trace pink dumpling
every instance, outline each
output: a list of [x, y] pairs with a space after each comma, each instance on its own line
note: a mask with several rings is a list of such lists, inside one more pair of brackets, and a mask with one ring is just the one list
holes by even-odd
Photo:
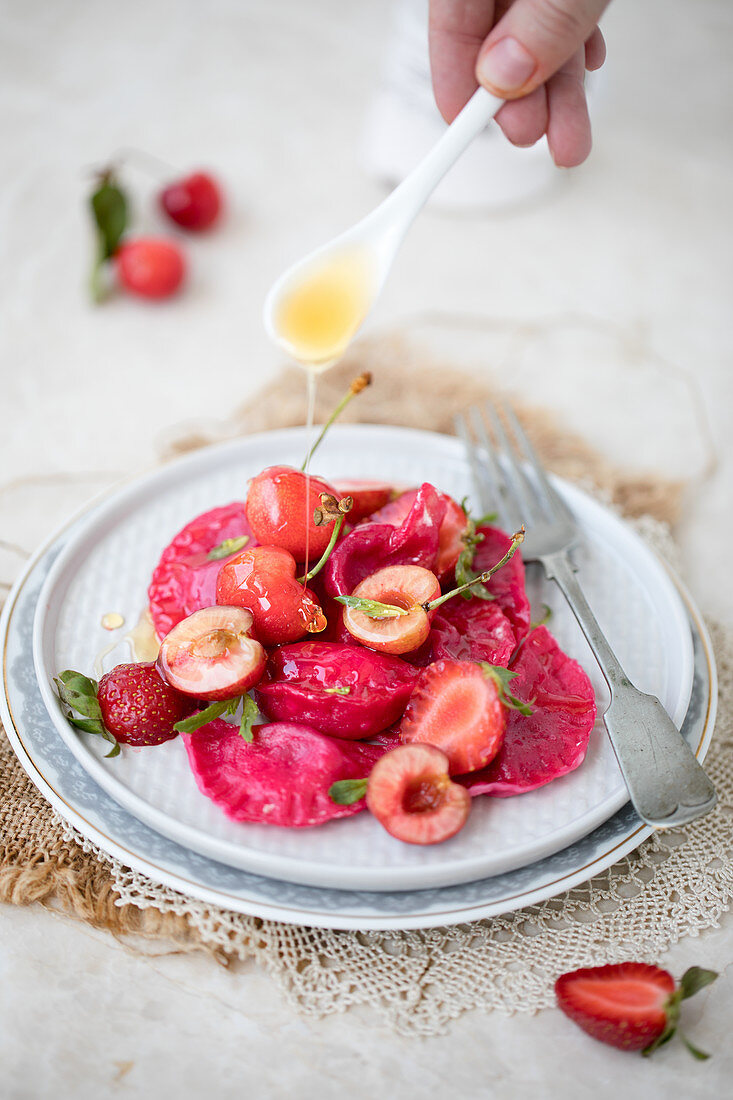
[[161, 639], [178, 623], [196, 610], [216, 604], [216, 581], [220, 568], [228, 558], [210, 561], [207, 554], [227, 539], [248, 536], [247, 547], [258, 545], [247, 522], [244, 502], [234, 502], [228, 505], [215, 508], [197, 517], [184, 527], [164, 550], [154, 572], [148, 591], [149, 605], [156, 632]]
[[434, 569], [439, 552], [440, 530], [446, 508], [445, 500], [431, 484], [425, 483], [417, 491], [410, 510], [400, 526], [381, 523], [365, 523], [356, 527], [338, 543], [324, 570], [326, 590], [330, 596], [349, 595], [362, 580], [386, 566], [408, 564]]
[[339, 738], [354, 739], [371, 737], [399, 720], [411, 695], [419, 671], [398, 657], [379, 653], [357, 645], [325, 642], [300, 642], [274, 649], [270, 655], [265, 676], [256, 687], [254, 694], [259, 707], [271, 719], [281, 721], [304, 721], [322, 732]]
[[511, 623], [496, 601], [488, 601], [477, 598], [465, 600], [459, 596], [447, 602], [438, 609], [431, 625], [429, 640], [431, 662], [443, 659], [485, 661], [495, 665], [507, 667], [516, 646], [516, 637]]
[[237, 726], [218, 719], [191, 734], [183, 736], [190, 764], [199, 790], [223, 809], [234, 821], [294, 827], [312, 826], [355, 814], [366, 807], [363, 799], [351, 805], [338, 805], [331, 800], [327, 791], [338, 780], [366, 778], [375, 762], [387, 750], [381, 746], [341, 741], [328, 737], [302, 723], [275, 723], [256, 727], [251, 744], [242, 739]]
[[[525, 569], [520, 552], [516, 552], [510, 560], [492, 576], [486, 587], [510, 622], [518, 642], [529, 632], [531, 617], [530, 604], [525, 591]], [[484, 536], [477, 548], [473, 564], [474, 571], [480, 573], [490, 568], [499, 561], [508, 550], [511, 544], [511, 538], [501, 529], [489, 526], [478, 527], [478, 532]]]
[[459, 780], [474, 795], [485, 794], [504, 797], [533, 790], [577, 768], [584, 760], [596, 715], [594, 691], [588, 676], [579, 664], [564, 653], [548, 630], [540, 625], [527, 636], [511, 666], [517, 674], [510, 684], [511, 693], [534, 708], [531, 716], [524, 716], [515, 710], [508, 710], [505, 737], [499, 752], [490, 765]]

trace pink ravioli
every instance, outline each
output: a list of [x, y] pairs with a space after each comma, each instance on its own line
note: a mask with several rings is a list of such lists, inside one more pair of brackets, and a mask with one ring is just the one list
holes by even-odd
[[258, 545], [247, 522], [244, 502], [234, 502], [228, 505], [215, 508], [195, 518], [181, 530], [163, 552], [153, 575], [148, 591], [149, 604], [156, 632], [161, 639], [179, 622], [195, 611], [216, 604], [216, 580], [224, 559], [209, 561], [207, 554], [228, 538], [248, 537], [247, 547]]
[[472, 795], [486, 794], [505, 797], [530, 791], [577, 768], [584, 760], [596, 714], [595, 696], [589, 678], [579, 664], [566, 655], [546, 628], [540, 625], [528, 635], [511, 667], [517, 674], [509, 688], [514, 695], [533, 706], [533, 714], [525, 717], [515, 710], [508, 710], [505, 738], [499, 753], [489, 766], [459, 779]]
[[353, 815], [366, 807], [363, 799], [351, 805], [338, 805], [329, 798], [328, 790], [337, 780], [366, 778], [376, 761], [387, 751], [380, 746], [337, 740], [320, 733], [305, 724], [282, 722], [255, 727], [254, 740], [250, 743], [243, 741], [237, 726], [218, 719], [191, 734], [183, 736], [191, 767], [199, 790], [218, 805], [234, 821], [297, 827], [320, 825], [329, 820]]
[[417, 491], [410, 510], [401, 525], [396, 527], [389, 524], [364, 523], [354, 528], [335, 548], [324, 570], [326, 590], [330, 596], [349, 595], [361, 581], [386, 566], [406, 564], [417, 565], [430, 569], [435, 566], [439, 549], [440, 529], [446, 510], [445, 500], [431, 484], [425, 483]]
[[255, 688], [255, 699], [264, 714], [276, 721], [304, 721], [324, 733], [338, 738], [357, 739], [371, 737], [399, 720], [408, 702], [418, 673], [415, 668], [398, 657], [376, 652], [357, 645], [313, 641], [281, 646], [271, 651], [265, 676]]
[[[530, 604], [525, 591], [525, 567], [518, 551], [490, 580], [486, 586], [512, 625], [518, 642], [528, 633], [531, 619]], [[479, 573], [491, 568], [507, 551], [511, 543], [511, 537], [498, 528], [485, 526], [478, 529], [484, 537], [476, 551], [473, 565], [474, 571]]]
[[507, 666], [517, 643], [512, 624], [502, 610], [497, 601], [488, 601], [475, 598], [467, 601], [457, 596], [439, 608], [431, 625], [431, 631], [428, 641], [431, 662], [443, 659], [485, 661], [496, 665]]

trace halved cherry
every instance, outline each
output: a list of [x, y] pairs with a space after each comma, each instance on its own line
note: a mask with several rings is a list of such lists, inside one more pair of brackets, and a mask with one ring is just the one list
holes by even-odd
[[247, 608], [254, 618], [254, 631], [264, 645], [284, 644], [296, 641], [308, 633], [316, 633], [326, 628], [327, 620], [314, 594], [296, 579], [296, 562], [292, 554], [278, 546], [258, 546], [241, 552], [222, 566], [217, 579], [216, 598], [218, 604]]
[[384, 605], [384, 614], [380, 617], [378, 605], [370, 612], [345, 604], [344, 624], [351, 635], [364, 646], [386, 653], [401, 654], [417, 649], [427, 639], [430, 628], [430, 614], [423, 605], [440, 596], [441, 590], [437, 577], [430, 571], [420, 566], [401, 565], [385, 567], [357, 585], [350, 598]]
[[374, 765], [368, 779], [366, 796], [367, 807], [388, 832], [399, 840], [414, 844], [435, 844], [450, 838], [462, 828], [468, 818], [471, 800], [464, 788], [450, 780], [448, 772], [448, 759], [439, 749], [427, 744], [400, 745], [389, 751]]
[[216, 606], [198, 610], [175, 626], [162, 641], [157, 663], [160, 672], [171, 687], [186, 695], [211, 701], [232, 698], [246, 692], [260, 680], [265, 669], [266, 653], [261, 643], [250, 636], [254, 620], [250, 611], [237, 607]]
[[330, 526], [316, 526], [313, 519], [315, 511], [321, 509], [321, 494], [336, 495], [332, 487], [321, 478], [314, 476], [307, 478], [304, 472], [285, 466], [273, 466], [265, 469], [250, 481], [246, 505], [247, 520], [259, 544], [279, 547], [291, 553], [297, 562], [304, 562], [307, 554], [311, 563], [321, 556], [328, 546], [332, 532]]
[[400, 738], [403, 743], [425, 743], [435, 746], [447, 756], [450, 775], [461, 775], [482, 768], [496, 756], [503, 742], [506, 725], [506, 712], [495, 680], [480, 664], [473, 662], [441, 660], [424, 669], [419, 677], [400, 726]]

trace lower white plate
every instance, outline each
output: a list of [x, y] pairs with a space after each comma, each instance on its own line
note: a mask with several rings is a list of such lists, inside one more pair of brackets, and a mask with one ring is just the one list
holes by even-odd
[[[625, 804], [627, 791], [600, 718], [593, 731], [586, 760], [577, 770], [534, 792], [509, 799], [476, 798], [467, 826], [448, 842], [425, 849], [394, 840], [368, 813], [308, 830], [235, 823], [197, 789], [180, 739], [152, 749], [124, 749], [119, 757], [105, 760], [106, 742], [72, 729], [62, 714], [51, 679], [66, 667], [92, 673], [96, 654], [110, 639], [100, 624], [104, 612], [120, 612], [133, 623], [146, 601], [147, 583], [163, 547], [185, 523], [204, 510], [245, 496], [247, 479], [274, 462], [298, 465], [307, 445], [305, 428], [256, 435], [199, 452], [136, 480], [93, 509], [69, 536], [43, 587], [35, 622], [34, 655], [40, 690], [61, 738], [95, 782], [127, 810], [160, 833], [200, 854], [245, 870], [306, 885], [361, 890], [428, 889], [467, 882], [523, 866], [563, 848], [593, 830]], [[576, 515], [584, 539], [576, 557], [587, 598], [632, 680], [643, 690], [658, 696], [678, 726], [687, 711], [693, 677], [691, 632], [682, 601], [664, 566], [627, 524], [572, 485], [556, 483]], [[399, 428], [351, 426], [332, 430], [318, 457], [318, 472], [330, 478], [362, 476], [413, 485], [427, 479], [459, 499], [471, 493], [471, 478], [462, 443], [453, 437]], [[551, 629], [565, 650], [583, 665], [593, 682], [601, 715], [607, 704], [607, 688], [576, 622], [559, 591], [535, 570], [529, 590], [537, 619], [546, 603], [552, 608]], [[112, 663], [128, 658], [118, 650]]]
[[[653, 832], [639, 821], [629, 803], [596, 830], [562, 851], [514, 871], [462, 885], [422, 891], [367, 892], [314, 888], [256, 875], [218, 863], [180, 845], [149, 828], [100, 789], [58, 735], [42, 699], [32, 662], [32, 625], [41, 588], [65, 541], [75, 533], [73, 525], [31, 561], [7, 600], [0, 622], [4, 693], [0, 693], [0, 715], [14, 749], [28, 775], [60, 815], [101, 850], [156, 882], [211, 904], [263, 918], [337, 929], [386, 930], [437, 927], [487, 917], [538, 903], [578, 885], [614, 864]], [[694, 683], [682, 731], [701, 761], [707, 751], [714, 726], [717, 695], [715, 665], [707, 632], [688, 596], [680, 589], [689, 617], [694, 647]]]

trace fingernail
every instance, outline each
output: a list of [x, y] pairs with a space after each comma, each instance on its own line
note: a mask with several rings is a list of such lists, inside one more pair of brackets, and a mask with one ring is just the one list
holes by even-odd
[[537, 67], [537, 62], [525, 47], [513, 37], [504, 37], [491, 47], [478, 63], [478, 75], [481, 83], [489, 85], [499, 92], [513, 92], [522, 88], [530, 78]]

